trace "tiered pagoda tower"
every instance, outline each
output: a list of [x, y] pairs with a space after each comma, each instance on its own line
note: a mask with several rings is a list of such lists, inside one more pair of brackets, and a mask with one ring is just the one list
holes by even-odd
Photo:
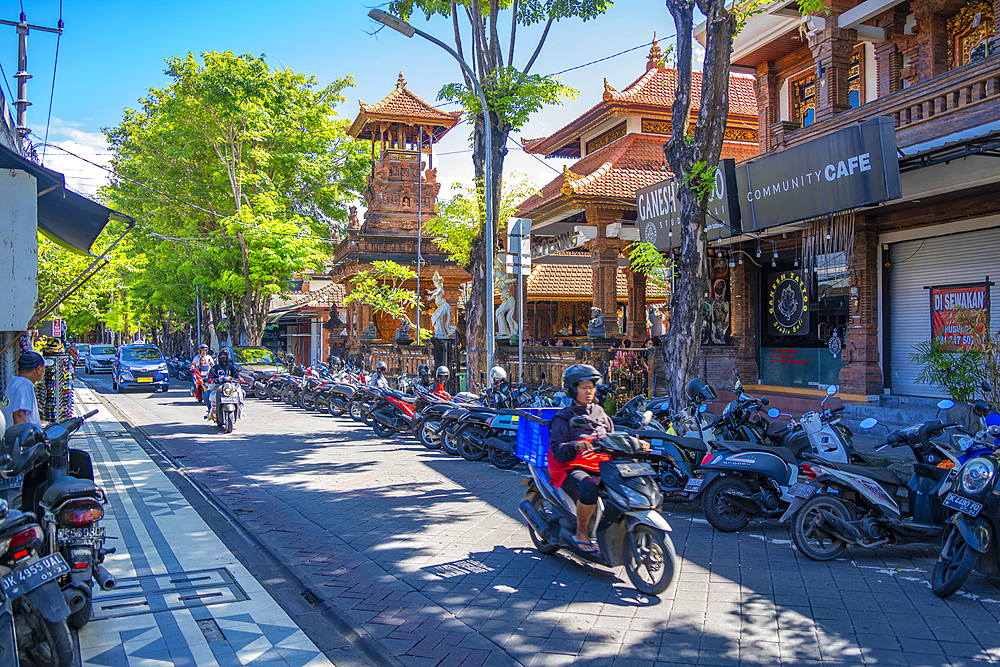
[[[461, 112], [448, 113], [432, 107], [411, 92], [400, 73], [395, 89], [381, 101], [371, 105], [360, 101], [360, 111], [348, 132], [353, 138], [371, 143], [371, 165], [364, 197], [367, 209], [362, 223], [353, 212], [345, 239], [334, 249], [335, 279], [350, 289], [349, 280], [377, 260], [390, 260], [417, 270], [417, 228], [436, 216], [437, 195], [440, 189], [433, 163], [433, 147], [461, 118]], [[470, 278], [467, 273], [448, 259], [431, 238], [423, 236], [421, 251], [423, 265], [420, 271], [421, 327], [431, 329], [426, 298], [435, 271], [445, 278], [446, 295], [453, 308], [453, 323], [457, 314], [459, 285]], [[399, 323], [379, 313], [373, 313], [371, 307], [354, 304], [348, 308], [348, 348], [355, 351], [359, 350], [363, 333], [373, 320], [381, 340], [390, 344]], [[416, 289], [416, 280], [405, 288]]]

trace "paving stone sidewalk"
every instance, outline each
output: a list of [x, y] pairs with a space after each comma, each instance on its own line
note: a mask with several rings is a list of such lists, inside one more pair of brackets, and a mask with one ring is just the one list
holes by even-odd
[[71, 445], [91, 453], [97, 482], [109, 494], [105, 517], [101, 523], [110, 539], [105, 546], [117, 549], [104, 563], [119, 580], [115, 589], [95, 595], [94, 619], [78, 633], [83, 667], [257, 667], [332, 667], [331, 663], [217, 537], [122, 425], [86, 387], [76, 391], [77, 412], [99, 409], [71, 440]]

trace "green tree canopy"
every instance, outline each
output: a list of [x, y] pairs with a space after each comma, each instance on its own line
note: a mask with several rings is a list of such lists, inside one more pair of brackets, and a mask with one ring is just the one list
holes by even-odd
[[348, 75], [320, 89], [316, 79], [285, 69], [271, 68], [261, 55], [206, 52], [198, 59], [191, 54], [167, 61], [168, 87], [150, 89], [137, 110], [126, 110], [121, 124], [104, 131], [112, 150], [113, 182], [100, 193], [108, 204], [138, 220], [136, 248], [145, 254], [146, 264], [129, 282], [130, 291], [149, 308], [179, 311], [191, 308], [196, 287], [207, 304], [227, 311], [234, 340], [256, 345], [260, 342], [271, 297], [295, 271], [320, 267], [328, 252], [332, 227], [347, 224], [347, 205], [360, 197], [368, 164], [363, 147], [346, 135], [347, 121], [338, 118], [334, 107], [344, 101], [343, 90], [354, 83]]

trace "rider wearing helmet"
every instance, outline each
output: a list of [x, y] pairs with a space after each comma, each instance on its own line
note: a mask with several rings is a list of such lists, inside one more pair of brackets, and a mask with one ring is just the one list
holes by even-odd
[[369, 377], [367, 385], [385, 389], [389, 388], [389, 383], [385, 375], [387, 371], [387, 364], [383, 361], [378, 361], [375, 366], [374, 374]]
[[[210, 356], [208, 345], [201, 344], [197, 355], [192, 359], [191, 366], [192, 371], [198, 370], [204, 379], [215, 364], [215, 360]], [[192, 372], [192, 394], [193, 396], [196, 385], [196, 380]]]
[[[550, 428], [550, 447], [548, 461], [550, 479], [556, 488], [564, 488], [576, 498], [577, 529], [574, 539], [578, 548], [586, 552], [597, 552], [597, 547], [593, 543], [589, 534], [589, 523], [596, 508], [598, 498], [599, 472], [599, 463], [610, 459], [607, 455], [594, 452], [589, 436], [601, 437], [614, 432], [614, 424], [612, 420], [595, 400], [597, 385], [601, 383], [602, 376], [593, 366], [586, 364], [573, 364], [563, 374], [564, 391], [573, 401], [572, 405], [560, 409], [553, 418]], [[587, 430], [570, 427], [570, 420], [576, 417], [583, 417], [592, 426]]]
[[[230, 359], [228, 350], [224, 349], [218, 354], [218, 363], [213, 366], [206, 379], [206, 382], [216, 383], [220, 377], [227, 377], [238, 378], [241, 369]], [[207, 388], [204, 395], [205, 402], [210, 414], [212, 406], [212, 389]]]
[[450, 371], [448, 367], [443, 364], [436, 369], [435, 378], [436, 390], [440, 392], [447, 392], [447, 385], [450, 379]]

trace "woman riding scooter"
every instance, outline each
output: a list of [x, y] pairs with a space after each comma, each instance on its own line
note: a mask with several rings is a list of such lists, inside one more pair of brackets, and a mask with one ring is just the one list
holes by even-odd
[[[593, 366], [585, 364], [574, 364], [563, 373], [564, 392], [573, 399], [572, 405], [560, 409], [553, 418], [550, 427], [550, 445], [548, 465], [551, 482], [557, 488], [564, 487], [576, 500], [577, 528], [575, 538], [576, 546], [582, 551], [591, 553], [597, 551], [589, 533], [589, 523], [597, 505], [598, 495], [600, 462], [611, 460], [608, 455], [594, 452], [591, 440], [614, 432], [614, 423], [599, 404], [595, 403], [596, 387], [601, 381], [602, 376]], [[574, 417], [581, 417], [591, 424], [592, 431], [571, 427], [570, 422]]]

